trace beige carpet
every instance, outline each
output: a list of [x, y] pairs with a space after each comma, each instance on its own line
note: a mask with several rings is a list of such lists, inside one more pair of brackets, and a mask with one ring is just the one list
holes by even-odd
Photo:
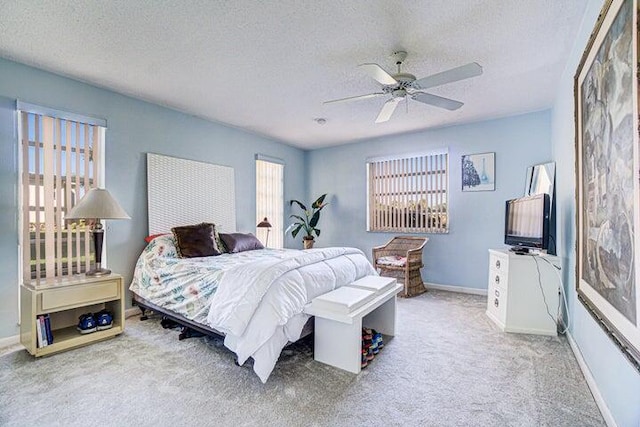
[[417, 426], [600, 426], [604, 424], [566, 339], [500, 333], [485, 315], [485, 297], [433, 291], [416, 298], [398, 301], [398, 335], [387, 344], [370, 366], [357, 376], [312, 361], [312, 340], [304, 340], [284, 352], [267, 384], [263, 385], [248, 366], [235, 367], [232, 353], [226, 351], [219, 340], [199, 338], [178, 342], [176, 331], [162, 329], [157, 318], [142, 322], [129, 318], [125, 334], [115, 339], [34, 361], [23, 349], [0, 356], [0, 425], [18, 426], [87, 425], [116, 426], [215, 426], [219, 425], [336, 426], [390, 425]]

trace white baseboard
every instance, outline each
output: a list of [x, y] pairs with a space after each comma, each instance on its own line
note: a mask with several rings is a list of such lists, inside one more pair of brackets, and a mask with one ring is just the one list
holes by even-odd
[[596, 383], [576, 343], [569, 332], [566, 333], [568, 341], [585, 379], [597, 405], [608, 427], [618, 427], [598, 388]]
[[125, 312], [125, 318], [127, 318], [141, 314], [141, 309], [140, 311], [139, 307], [131, 307], [133, 308], [126, 309]]
[[437, 284], [433, 283], [429, 283], [425, 282], [424, 284], [427, 289], [441, 290], [444, 291], [461, 293], [479, 295], [483, 296], [487, 296], [487, 290], [485, 289], [471, 288], [458, 286]]
[[0, 338], [0, 349], [3, 348], [12, 346], [20, 343], [20, 335], [17, 335], [13, 336], [4, 338]]

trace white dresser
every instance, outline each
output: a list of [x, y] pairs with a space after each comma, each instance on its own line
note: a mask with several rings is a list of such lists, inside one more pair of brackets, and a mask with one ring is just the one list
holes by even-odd
[[489, 249], [488, 297], [486, 314], [505, 332], [523, 333], [547, 335], [556, 335], [560, 296], [559, 291], [560, 281], [551, 264], [560, 267], [558, 257], [547, 255], [518, 255], [507, 250], [497, 250]]

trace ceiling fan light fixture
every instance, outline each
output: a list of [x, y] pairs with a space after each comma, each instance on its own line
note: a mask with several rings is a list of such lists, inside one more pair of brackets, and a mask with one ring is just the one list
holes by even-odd
[[392, 93], [393, 98], [405, 98], [407, 95], [407, 91], [404, 89], [396, 89], [398, 90], [394, 90]]
[[327, 119], [325, 118], [315, 118], [314, 121], [319, 125], [325, 125], [327, 123]]

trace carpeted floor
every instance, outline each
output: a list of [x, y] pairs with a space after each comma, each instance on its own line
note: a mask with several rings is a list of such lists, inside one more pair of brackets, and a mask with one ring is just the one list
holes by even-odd
[[0, 425], [20, 426], [85, 425], [120, 426], [215, 426], [219, 425], [338, 426], [388, 425], [419, 426], [600, 426], [604, 424], [566, 339], [501, 333], [484, 314], [486, 298], [475, 296], [432, 291], [416, 298], [398, 301], [398, 332], [376, 358], [360, 375], [356, 376], [313, 361], [311, 340], [303, 340], [285, 351], [266, 385], [262, 384], [249, 366], [235, 367], [232, 353], [226, 351], [219, 340], [200, 338], [178, 341], [178, 331], [162, 329], [157, 318], [142, 322], [134, 318], [129, 319], [125, 334], [115, 339], [35, 361], [25, 350], [6, 352], [0, 356]]

